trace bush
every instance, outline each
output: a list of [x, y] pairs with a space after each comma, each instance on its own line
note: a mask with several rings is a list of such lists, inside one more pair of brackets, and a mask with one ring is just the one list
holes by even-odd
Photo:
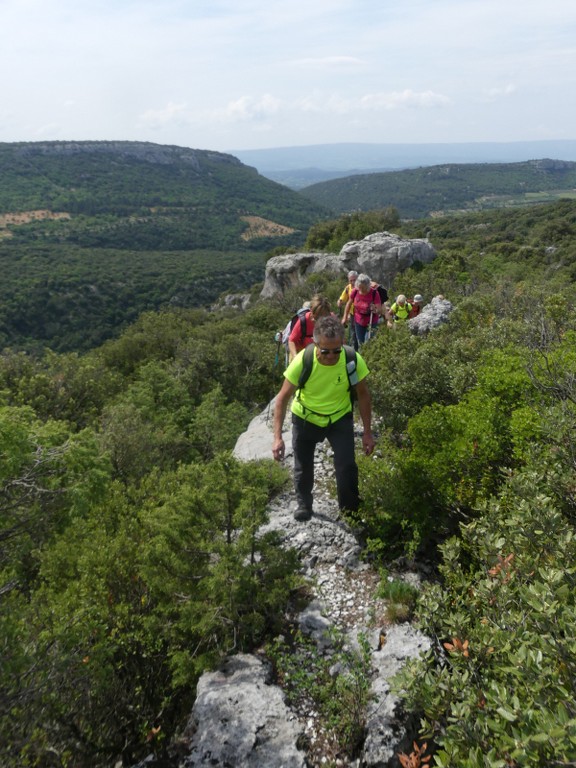
[[418, 604], [419, 626], [435, 640], [431, 652], [406, 667], [396, 682], [410, 708], [422, 712], [422, 736], [433, 739], [438, 747], [434, 765], [478, 768], [488, 766], [535, 766], [568, 765], [576, 753], [576, 644], [573, 639], [573, 628], [576, 617], [576, 540], [574, 528], [541, 490], [541, 482], [536, 473], [526, 471], [510, 478], [498, 500], [489, 503], [478, 520], [461, 527], [461, 540], [453, 538], [443, 546], [442, 583], [426, 587]]

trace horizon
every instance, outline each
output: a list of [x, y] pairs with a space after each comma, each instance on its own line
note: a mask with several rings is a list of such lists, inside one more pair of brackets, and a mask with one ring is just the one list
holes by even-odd
[[0, 20], [6, 38], [0, 51], [0, 61], [7, 74], [0, 116], [0, 142], [77, 141], [139, 141], [225, 152], [337, 144], [465, 144], [570, 140], [566, 133], [576, 124], [576, 105], [571, 97], [576, 66], [576, 6], [567, 0], [551, 0], [544, 8], [533, 0], [503, 4], [494, 0], [463, 0], [458, 4], [445, 0], [409, 0], [401, 5], [384, 0], [319, 0], [314, 4], [296, 0], [288, 7], [278, 0], [176, 0], [138, 4], [131, 0], [88, 0], [80, 5], [67, 0], [49, 6], [40, 0], [5, 0], [0, 6]]

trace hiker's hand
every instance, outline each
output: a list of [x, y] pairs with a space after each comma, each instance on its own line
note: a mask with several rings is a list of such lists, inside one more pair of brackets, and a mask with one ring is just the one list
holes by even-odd
[[347, 319], [346, 317], [342, 317], [341, 324], [342, 322], [342, 325], [346, 326], [347, 324]]
[[365, 432], [362, 438], [362, 442], [365, 455], [370, 456], [373, 452], [376, 444], [371, 432], [370, 434]]
[[273, 443], [272, 451], [274, 460], [277, 461], [282, 461], [285, 456], [285, 445], [284, 441], [281, 437]]

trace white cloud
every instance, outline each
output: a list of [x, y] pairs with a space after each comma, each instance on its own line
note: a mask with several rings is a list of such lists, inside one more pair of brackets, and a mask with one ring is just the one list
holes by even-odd
[[229, 103], [221, 113], [223, 118], [234, 121], [258, 120], [277, 114], [281, 109], [282, 104], [281, 100], [268, 94], [256, 98], [247, 96], [243, 96]]
[[336, 93], [328, 94], [318, 91], [291, 101], [284, 101], [278, 97], [267, 94], [260, 97], [242, 96], [230, 102], [225, 109], [217, 111], [214, 115], [225, 121], [257, 121], [290, 115], [294, 118], [298, 114], [352, 115], [361, 111], [370, 111], [377, 112], [407, 108], [427, 109], [450, 104], [448, 97], [429, 91], [417, 93], [411, 90], [401, 92], [377, 93], [351, 98]]
[[[547, 0], [544, 11], [539, 0], [504, 2], [497, 0], [327, 0], [101, 0], [0, 0], [0, 67], [4, 73], [0, 141], [34, 140], [38, 138], [111, 138], [142, 139], [215, 148], [257, 146], [263, 130], [273, 144], [307, 143], [318, 137], [349, 141], [431, 140], [453, 141], [543, 138], [576, 125], [576, 102], [565, 95], [573, 92], [576, 78], [576, 5], [573, 0]], [[535, 104], [541, 105], [541, 125], [533, 119]]]
[[387, 92], [367, 94], [360, 99], [360, 105], [362, 109], [373, 110], [392, 110], [404, 108], [429, 108], [445, 106], [450, 104], [451, 100], [446, 96], [429, 90], [421, 92], [417, 92], [407, 89], [401, 92]]
[[152, 128], [167, 126], [173, 123], [181, 123], [186, 116], [186, 111], [187, 107], [185, 103], [175, 103], [169, 102], [164, 108], [155, 110], [151, 109], [146, 111], [139, 116], [140, 121], [145, 125]]

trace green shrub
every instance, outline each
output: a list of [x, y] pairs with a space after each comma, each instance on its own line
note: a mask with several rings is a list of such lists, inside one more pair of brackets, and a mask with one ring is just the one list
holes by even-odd
[[576, 539], [574, 528], [541, 491], [538, 475], [528, 472], [510, 478], [499, 499], [488, 504], [480, 518], [462, 527], [461, 539], [453, 538], [443, 546], [442, 583], [425, 587], [417, 609], [420, 627], [434, 640], [431, 652], [406, 666], [397, 682], [409, 707], [422, 713], [422, 736], [434, 739], [437, 749], [434, 765], [474, 768], [489, 766], [534, 766], [569, 765], [576, 754], [576, 644], [572, 636], [576, 613]]

